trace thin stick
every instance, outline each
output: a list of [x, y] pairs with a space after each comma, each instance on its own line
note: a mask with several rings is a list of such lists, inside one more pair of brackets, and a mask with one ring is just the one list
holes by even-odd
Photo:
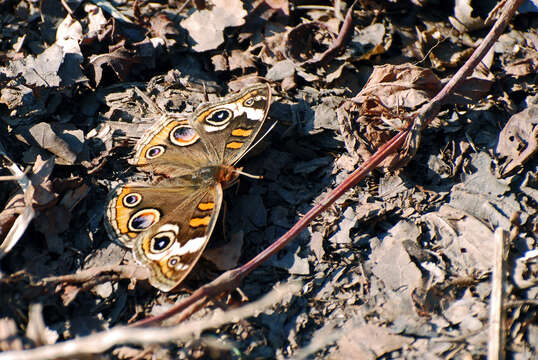
[[504, 313], [505, 281], [505, 245], [509, 236], [508, 232], [499, 227], [495, 232], [494, 237], [494, 260], [492, 276], [491, 275], [492, 288], [490, 298], [489, 328], [488, 337], [488, 360], [500, 360], [504, 359], [505, 340], [504, 331]]
[[0, 353], [0, 360], [19, 360], [52, 359], [64, 358], [68, 359], [83, 358], [87, 355], [102, 353], [115, 346], [126, 343], [139, 345], [154, 344], [164, 344], [172, 341], [183, 340], [200, 335], [204, 330], [218, 328], [227, 323], [234, 323], [241, 319], [254, 316], [283, 301], [292, 294], [298, 294], [301, 289], [301, 284], [297, 282], [292, 282], [277, 286], [268, 294], [257, 301], [223, 313], [214, 313], [209, 317], [198, 320], [192, 320], [187, 323], [171, 327], [139, 328], [119, 327], [66, 341], [55, 344], [43, 346], [32, 349], [17, 351], [8, 351]]

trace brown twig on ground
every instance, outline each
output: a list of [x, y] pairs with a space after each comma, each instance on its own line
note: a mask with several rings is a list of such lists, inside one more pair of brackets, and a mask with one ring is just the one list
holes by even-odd
[[225, 324], [235, 322], [241, 319], [253, 316], [283, 301], [290, 296], [297, 293], [301, 290], [301, 284], [296, 281], [282, 285], [276, 286], [269, 294], [254, 302], [226, 312], [213, 313], [210, 317], [171, 327], [141, 328], [117, 327], [113, 329], [55, 344], [19, 351], [7, 351], [0, 354], [0, 360], [14, 359], [22, 360], [66, 358], [67, 359], [80, 358], [86, 355], [103, 353], [114, 346], [127, 343], [140, 345], [151, 344], [161, 344], [197, 336], [205, 330], [217, 328]]
[[323, 65], [327, 63], [334, 58], [341, 49], [345, 47], [351, 38], [353, 34], [353, 11], [356, 4], [359, 0], [355, 0], [349, 8], [347, 12], [337, 37], [328, 49], [319, 56], [319, 57], [305, 61], [304, 64], [309, 65]]

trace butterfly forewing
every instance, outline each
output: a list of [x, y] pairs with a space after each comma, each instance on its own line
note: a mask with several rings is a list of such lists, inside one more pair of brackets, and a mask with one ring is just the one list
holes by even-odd
[[271, 92], [268, 84], [258, 84], [245, 89], [239, 93], [227, 97], [215, 104], [202, 105], [195, 113], [194, 117], [190, 120], [192, 126], [197, 132], [205, 145], [213, 163], [218, 164], [233, 165], [247, 152], [262, 126], [267, 115], [271, 99]]
[[140, 140], [135, 148], [135, 154], [130, 163], [141, 168], [142, 170], [159, 174], [163, 174], [169, 177], [177, 177], [191, 172], [209, 162], [209, 157], [205, 146], [201, 143], [199, 135], [192, 127], [186, 117], [178, 116], [174, 116], [167, 114], [162, 116], [161, 120], [148, 130]]

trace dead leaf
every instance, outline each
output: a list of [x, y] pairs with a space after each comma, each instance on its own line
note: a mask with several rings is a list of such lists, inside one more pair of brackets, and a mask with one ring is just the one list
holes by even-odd
[[83, 40], [86, 44], [92, 39], [96, 38], [101, 41], [109, 34], [112, 29], [108, 25], [110, 24], [103, 13], [103, 10], [99, 7], [93, 4], [87, 3], [84, 7], [84, 11], [88, 12], [88, 30], [84, 40]]
[[507, 157], [507, 161], [503, 166], [501, 170], [501, 176], [506, 176], [529, 160], [538, 150], [538, 105], [532, 105], [526, 109], [512, 116], [499, 135], [499, 141], [497, 145], [496, 152], [503, 157]]
[[140, 63], [140, 59], [134, 56], [133, 52], [127, 49], [122, 44], [110, 53], [106, 54], [94, 55], [90, 56], [90, 64], [92, 64], [94, 71], [94, 79], [96, 86], [99, 85], [102, 79], [103, 71], [103, 66], [109, 66], [121, 81], [125, 81], [130, 72], [132, 66], [137, 63]]
[[78, 81], [82, 80], [82, 73], [80, 69], [81, 57], [72, 56], [68, 56], [61, 45], [54, 44], [35, 57], [28, 55], [25, 59], [9, 62], [8, 66], [4, 68], [0, 68], [0, 72], [5, 74], [8, 78], [16, 78], [21, 75], [25, 80], [26, 84], [44, 87], [52, 87], [72, 85]]
[[36, 146], [49, 151], [58, 158], [57, 163], [63, 165], [71, 165], [75, 163], [78, 155], [83, 149], [84, 136], [82, 131], [70, 124], [41, 122], [30, 127], [21, 129], [17, 135], [18, 139], [30, 145]]
[[429, 69], [423, 68], [409, 64], [403, 64], [401, 65], [388, 65], [376, 66], [367, 82], [359, 94], [352, 99], [357, 104], [364, 103], [369, 99], [376, 98], [380, 99], [381, 103], [387, 107], [393, 109], [400, 107], [411, 109], [415, 109], [426, 102], [439, 92], [441, 88], [441, 83], [438, 77]]
[[397, 350], [405, 346], [410, 344], [414, 341], [412, 338], [394, 334], [390, 329], [369, 324], [360, 326], [348, 326], [348, 332], [337, 342], [338, 348], [334, 358], [351, 359], [357, 359], [374, 360], [381, 357], [386, 354]]
[[443, 253], [448, 259], [453, 267], [455, 272], [461, 276], [468, 276], [476, 273], [480, 274], [484, 274], [490, 271], [493, 264], [493, 232], [479, 220], [473, 216], [447, 205], [443, 205], [439, 212], [434, 212], [423, 215], [423, 219], [428, 223], [432, 231], [440, 234], [441, 245], [443, 249]]
[[245, 23], [244, 17], [247, 15], [247, 11], [243, 9], [243, 2], [239, 0], [212, 0], [214, 5], [212, 9], [197, 11], [193, 13], [187, 18], [181, 21], [181, 25], [188, 31], [190, 36], [195, 43], [192, 48], [198, 52], [203, 52], [209, 50], [215, 49], [224, 42], [223, 32], [225, 28], [240, 26]]
[[486, 27], [485, 19], [478, 16], [472, 16], [476, 14], [476, 13], [471, 0], [456, 0], [454, 7], [454, 17], [449, 17], [449, 21], [456, 29], [462, 33], [466, 32], [480, 29]]
[[159, 13], [151, 17], [150, 22], [150, 28], [152, 36], [164, 40], [168, 47], [174, 46], [178, 41], [180, 37], [180, 33], [175, 24], [172, 20], [171, 21], [165, 13]]
[[255, 65], [252, 59], [246, 52], [239, 50], [233, 50], [228, 58], [229, 68], [230, 71], [238, 70], [239, 68], [243, 73], [245, 70], [255, 68]]
[[506, 74], [515, 76], [516, 77], [525, 76], [538, 73], [538, 52], [534, 51], [522, 59], [516, 60], [509, 63], [504, 67]]
[[294, 62], [297, 67], [310, 61], [311, 62], [319, 61], [323, 53], [329, 49], [336, 37], [333, 33], [329, 31], [328, 27], [322, 23], [318, 22], [312, 22], [308, 23], [300, 24], [287, 33], [285, 48], [287, 58]]
[[392, 44], [392, 36], [389, 29], [387, 29], [385, 25], [380, 23], [375, 23], [360, 30], [357, 36], [353, 40], [350, 46], [356, 50], [358, 50], [360, 55], [359, 60], [369, 60], [374, 56], [386, 53]]

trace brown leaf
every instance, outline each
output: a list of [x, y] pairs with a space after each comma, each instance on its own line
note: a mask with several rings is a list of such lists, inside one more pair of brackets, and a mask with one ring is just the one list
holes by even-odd
[[515, 169], [521, 166], [535, 154], [538, 150], [538, 105], [533, 105], [517, 114], [513, 115], [503, 129], [499, 135], [499, 140], [496, 151], [500, 156], [507, 157], [507, 161], [501, 170], [502, 176], [506, 176]]
[[203, 52], [209, 50], [215, 49], [224, 42], [223, 32], [225, 28], [239, 26], [245, 23], [244, 17], [247, 15], [247, 11], [243, 9], [243, 2], [239, 0], [213, 0], [214, 6], [211, 10], [203, 10], [195, 12], [181, 22], [181, 25], [188, 31], [190, 36], [195, 42], [193, 49], [198, 52]]
[[254, 63], [251, 58], [246, 52], [239, 50], [232, 50], [231, 55], [228, 57], [229, 69], [231, 71], [238, 69], [243, 71], [249, 68], [253, 68], [255, 67]]
[[439, 79], [431, 70], [408, 64], [390, 65], [376, 66], [366, 84], [357, 96], [353, 98], [353, 102], [360, 104], [365, 102], [369, 99], [378, 98], [384, 106], [394, 109], [398, 107], [403, 107], [411, 109], [415, 109], [431, 99], [441, 88], [441, 83]]
[[180, 33], [173, 21], [169, 19], [167, 15], [163, 13], [159, 13], [151, 17], [150, 21], [151, 29], [151, 36], [163, 39], [166, 42], [167, 46], [171, 46], [175, 45], [179, 37]]
[[90, 62], [93, 66], [95, 78], [94, 79], [96, 86], [99, 85], [102, 79], [103, 69], [105, 65], [110, 67], [121, 81], [125, 81], [130, 73], [131, 68], [135, 63], [139, 63], [140, 59], [134, 57], [132, 52], [122, 45], [110, 53], [106, 54], [94, 55], [90, 56]]
[[517, 77], [522, 76], [526, 76], [532, 74], [536, 74], [538, 71], [538, 52], [534, 51], [529, 55], [528, 55], [523, 59], [517, 60], [512, 62], [508, 64], [504, 67], [506, 74], [515, 76]]
[[338, 348], [335, 358], [350, 359], [369, 359], [373, 360], [383, 356], [383, 355], [399, 349], [413, 342], [412, 338], [395, 334], [390, 329], [373, 325], [364, 325], [357, 327], [349, 327], [349, 331], [337, 342]]
[[75, 163], [78, 155], [83, 149], [83, 145], [84, 137], [82, 131], [70, 124], [56, 123], [52, 124], [44, 122], [41, 122], [27, 129], [23, 128], [18, 135], [18, 138], [28, 144], [36, 146], [49, 151], [57, 157], [57, 163], [64, 165], [71, 165]]
[[35, 207], [42, 209], [51, 207], [56, 202], [58, 195], [52, 190], [52, 183], [49, 178], [52, 172], [55, 162], [54, 156], [44, 161], [39, 155], [32, 169], [32, 174], [30, 177], [31, 185], [25, 194], [25, 198], [26, 204]]
[[470, 31], [477, 30], [483, 28], [488, 25], [484, 21], [485, 19], [478, 16], [472, 16], [476, 14], [476, 10], [472, 6], [472, 0], [460, 0], [455, 2], [454, 9], [454, 17], [449, 17], [450, 23], [459, 31], [463, 33]]
[[97, 38], [100, 42], [109, 34], [112, 29], [103, 13], [103, 10], [99, 7], [93, 4], [86, 4], [84, 9], [88, 14], [88, 30], [83, 43], [87, 43], [89, 39]]

